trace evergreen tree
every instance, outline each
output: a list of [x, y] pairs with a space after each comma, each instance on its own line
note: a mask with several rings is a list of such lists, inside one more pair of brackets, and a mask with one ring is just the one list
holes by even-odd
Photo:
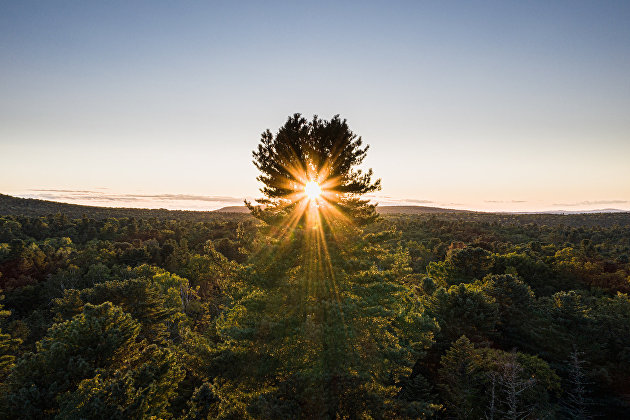
[[166, 407], [183, 375], [174, 357], [168, 348], [159, 349], [156, 345], [147, 345], [146, 341], [138, 341], [141, 325], [118, 307], [108, 302], [97, 306], [86, 304], [82, 312], [70, 320], [54, 325], [44, 339], [37, 343], [37, 352], [27, 354], [18, 361], [9, 378], [10, 391], [7, 397], [10, 416], [28, 418], [49, 418], [57, 415], [62, 418], [140, 418], [153, 415], [163, 417], [166, 413]]
[[337, 114], [329, 121], [314, 116], [312, 121], [308, 121], [299, 114], [293, 114], [274, 136], [269, 129], [263, 133], [257, 150], [253, 152], [254, 164], [261, 173], [257, 179], [264, 184], [261, 191], [265, 196], [257, 201], [267, 207], [255, 207], [246, 201], [254, 215], [266, 221], [276, 221], [293, 212], [298, 211], [297, 217], [302, 216], [300, 208], [307, 204], [308, 199], [305, 195], [305, 189], [310, 182], [315, 182], [321, 189], [321, 198], [317, 204], [329, 207], [331, 211], [345, 215], [355, 222], [368, 223], [376, 218], [375, 205], [360, 197], [364, 194], [380, 190], [380, 179], [372, 182], [372, 170], [365, 171], [355, 168], [363, 162], [369, 146], [362, 147], [362, 139], [351, 131], [345, 119], [341, 120]]
[[500, 333], [498, 337], [501, 343], [505, 343], [505, 347], [515, 346], [527, 349], [531, 347], [530, 337], [534, 322], [535, 317], [533, 313], [535, 297], [533, 292], [529, 286], [513, 275], [505, 274], [503, 275], [489, 275], [484, 278], [481, 287], [485, 294], [494, 299], [498, 308], [498, 314], [497, 329]]
[[444, 355], [441, 360], [441, 367], [439, 372], [444, 398], [447, 402], [446, 408], [451, 415], [458, 419], [478, 418], [479, 414], [478, 400], [480, 391], [480, 386], [482, 378], [479, 369], [480, 357], [475, 351], [474, 346], [466, 336], [461, 336]]
[[160, 349], [155, 345], [150, 345], [136, 353], [125, 368], [102, 374], [81, 381], [75, 391], [59, 397], [60, 411], [56, 418], [63, 419], [77, 419], [98, 418], [102, 419], [157, 418], [167, 418], [172, 416], [168, 409], [171, 400], [175, 397], [178, 390], [178, 385], [183, 378], [183, 372], [176, 362], [174, 354], [167, 348]]
[[497, 305], [493, 298], [485, 294], [477, 284], [467, 284], [463, 283], [449, 288], [439, 288], [432, 295], [425, 297], [424, 302], [428, 313], [437, 320], [440, 330], [436, 338], [438, 351], [442, 352], [456, 340], [463, 335], [476, 343], [486, 343], [496, 335], [496, 326], [498, 319], [498, 312]]
[[[426, 316], [411, 288], [404, 284], [401, 277], [410, 272], [408, 253], [385, 250], [374, 235], [365, 235], [360, 226], [376, 219], [375, 208], [360, 196], [379, 188], [379, 182], [371, 183], [372, 172], [353, 169], [364, 159], [367, 148], [361, 148], [361, 142], [337, 116], [326, 122], [315, 117], [310, 123], [296, 113], [275, 136], [266, 131], [254, 157], [256, 166], [260, 169], [266, 208], [250, 207], [255, 215], [269, 224], [261, 229], [242, 288], [232, 293], [234, 305], [217, 320], [218, 335], [224, 340], [217, 353], [220, 362], [230, 361], [230, 370], [221, 372], [216, 391], [221, 400], [221, 415], [250, 416], [261, 418], [349, 418], [394, 416], [423, 410], [424, 401], [399, 395], [403, 382], [409, 378], [413, 364], [431, 342], [434, 322]], [[319, 198], [304, 190], [309, 181], [317, 181], [323, 190]], [[416, 411], [406, 409], [413, 404]]]
[[46, 337], [37, 343], [37, 353], [28, 353], [20, 359], [10, 376], [11, 391], [8, 397], [10, 409], [13, 413], [35, 418], [42, 418], [47, 413], [55, 413], [58, 408], [57, 396], [74, 389], [81, 380], [93, 377], [99, 369], [110, 367], [117, 359], [123, 363], [127, 355], [120, 349], [131, 349], [140, 329], [140, 325], [120, 309], [108, 303], [97, 306], [86, 305], [82, 313], [70, 320], [53, 326]]

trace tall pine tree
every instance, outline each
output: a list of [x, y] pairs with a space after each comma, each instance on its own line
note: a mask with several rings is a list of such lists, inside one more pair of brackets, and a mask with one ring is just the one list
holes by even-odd
[[[265, 198], [258, 201], [267, 207], [250, 207], [255, 215], [267, 223], [261, 230], [242, 288], [232, 293], [233, 305], [217, 320], [217, 331], [222, 340], [217, 349], [217, 360], [224, 368], [215, 381], [223, 415], [251, 416], [261, 418], [346, 418], [416, 415], [421, 402], [400, 397], [402, 383], [408, 380], [413, 364], [432, 340], [433, 320], [426, 317], [411, 289], [399, 280], [410, 271], [407, 254], [398, 256], [381, 247], [376, 237], [364, 234], [361, 227], [376, 218], [375, 207], [361, 196], [379, 188], [380, 183], [371, 181], [372, 171], [363, 172], [356, 167], [364, 160], [367, 149], [338, 116], [327, 122], [316, 118], [309, 122], [296, 113], [274, 136], [267, 130], [255, 155]], [[316, 182], [320, 190], [315, 195], [308, 191], [310, 182]]]
[[253, 154], [255, 167], [261, 172], [257, 179], [265, 185], [261, 188], [264, 198], [256, 200], [264, 206], [255, 207], [250, 203], [246, 203], [257, 217], [267, 221], [280, 221], [288, 214], [302, 210], [309, 204], [308, 189], [312, 186], [322, 192], [316, 201], [318, 206], [326, 208], [337, 216], [344, 215], [356, 223], [369, 223], [376, 218], [375, 205], [360, 197], [364, 194], [380, 190], [380, 179], [372, 182], [372, 169], [365, 171], [357, 168], [365, 159], [369, 146], [362, 147], [362, 139], [351, 131], [346, 121], [336, 115], [330, 121], [322, 120], [315, 116], [309, 121], [299, 114], [293, 114], [274, 136], [269, 129], [262, 133], [260, 144]]

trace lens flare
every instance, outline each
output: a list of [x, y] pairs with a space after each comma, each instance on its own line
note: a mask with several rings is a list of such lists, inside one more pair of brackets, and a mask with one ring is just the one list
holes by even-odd
[[304, 192], [310, 201], [311, 200], [316, 200], [321, 195], [322, 191], [321, 186], [315, 181], [311, 180], [306, 183], [304, 187]]

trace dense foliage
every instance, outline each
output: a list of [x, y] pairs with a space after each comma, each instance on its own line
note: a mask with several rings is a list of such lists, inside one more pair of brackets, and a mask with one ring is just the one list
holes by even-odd
[[[358, 167], [366, 157], [369, 146], [362, 147], [362, 139], [350, 130], [348, 123], [337, 115], [330, 120], [323, 120], [315, 116], [310, 122], [300, 114], [293, 114], [275, 135], [269, 129], [263, 133], [258, 148], [253, 152], [254, 164], [261, 174], [256, 178], [264, 185], [260, 190], [264, 197], [256, 200], [264, 206], [253, 206], [250, 202], [245, 202], [255, 216], [270, 223], [291, 223], [292, 219], [303, 217], [308, 207], [316, 201], [321, 211], [331, 215], [324, 220], [344, 218], [349, 219], [356, 224], [368, 224], [376, 219], [376, 207], [361, 195], [380, 190], [380, 179], [372, 181], [372, 169], [364, 171]], [[321, 193], [313, 203], [305, 194], [304, 190], [309, 183], [315, 183]]]
[[[609, 224], [607, 217], [619, 219], [620, 215], [581, 216], [574, 225], [568, 215], [565, 224], [546, 223], [543, 215], [534, 223], [518, 223], [519, 216], [485, 215], [483, 220], [466, 213], [410, 216], [387, 216], [364, 230], [342, 233], [356, 239], [332, 242], [328, 249], [333, 270], [324, 269], [328, 280], [318, 285], [309, 281], [315, 249], [296, 247], [297, 236], [289, 241], [275, 240], [268, 227], [236, 216], [213, 221], [165, 220], [134, 218], [70, 219], [62, 214], [39, 217], [3, 216], [0, 220], [0, 282], [4, 297], [0, 314], [0, 418], [296, 418], [347, 417], [406, 418], [587, 418], [594, 415], [620, 419], [629, 411], [630, 373], [630, 222]], [[587, 226], [581, 220], [590, 218], [604, 222]]]

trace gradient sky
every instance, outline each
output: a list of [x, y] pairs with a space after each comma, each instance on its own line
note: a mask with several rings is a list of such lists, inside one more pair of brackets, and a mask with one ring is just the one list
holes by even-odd
[[296, 2], [24, 1], [0, 1], [0, 193], [101, 205], [212, 209], [242, 202], [243, 197], [258, 197], [257, 173], [250, 159], [264, 129], [276, 130], [295, 112], [327, 118], [340, 113], [371, 148], [365, 163], [382, 179], [383, 190], [373, 198], [384, 204], [417, 204], [488, 210], [630, 209], [630, 1], [468, 1]]

